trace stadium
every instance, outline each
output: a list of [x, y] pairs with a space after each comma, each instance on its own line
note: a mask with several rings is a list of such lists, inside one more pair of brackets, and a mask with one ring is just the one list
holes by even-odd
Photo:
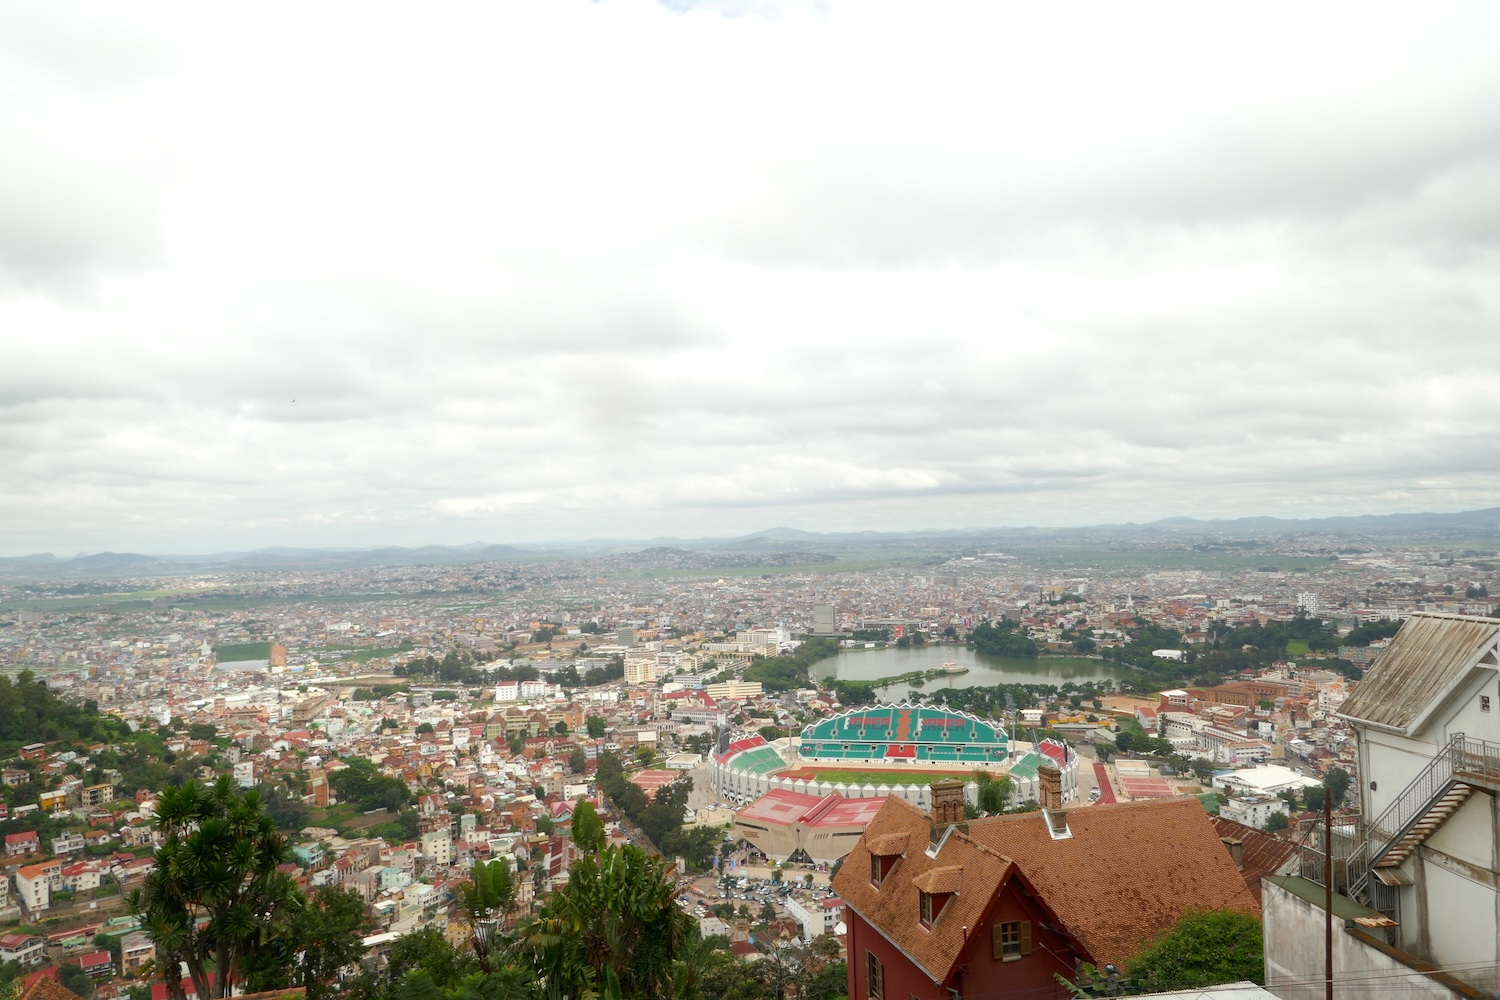
[[1004, 729], [970, 714], [917, 705], [894, 705], [854, 709], [802, 729], [799, 752], [802, 759], [823, 761], [898, 762], [922, 761], [975, 765], [1005, 763], [1008, 759], [1008, 738]]
[[[1037, 798], [1037, 771], [1047, 762], [1062, 770], [1064, 801], [1077, 797], [1077, 755], [1070, 747], [1052, 740], [1016, 747], [1002, 726], [961, 711], [904, 703], [855, 708], [804, 727], [798, 738], [769, 742], [759, 735], [739, 736], [724, 733], [709, 762], [711, 782], [721, 799], [743, 806], [776, 789], [819, 797], [835, 794], [847, 799], [874, 798], [894, 794], [927, 809], [929, 783], [943, 777], [971, 778], [976, 767], [1013, 777], [1012, 806]], [[977, 785], [970, 780], [965, 793], [971, 804], [977, 803]]]

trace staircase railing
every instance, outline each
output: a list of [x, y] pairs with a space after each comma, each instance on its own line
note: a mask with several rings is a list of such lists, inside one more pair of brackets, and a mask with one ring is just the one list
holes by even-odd
[[1458, 758], [1455, 763], [1456, 770], [1479, 775], [1491, 781], [1500, 782], [1500, 745], [1482, 740], [1464, 738], [1461, 734], [1457, 734], [1453, 740], [1461, 744], [1458, 751]]
[[1463, 734], [1454, 734], [1423, 770], [1405, 787], [1382, 813], [1366, 825], [1365, 836], [1370, 846], [1369, 857], [1373, 864], [1402, 838], [1449, 785], [1461, 759], [1465, 756], [1465, 743], [1478, 741], [1467, 741]]
[[1323, 872], [1322, 840], [1320, 833], [1308, 831], [1299, 843], [1303, 876], [1321, 884], [1328, 873], [1334, 877], [1336, 890], [1342, 884], [1348, 898], [1360, 899], [1367, 889], [1374, 865], [1404, 838], [1453, 782], [1459, 772], [1479, 775], [1500, 784], [1500, 744], [1469, 738], [1458, 732], [1449, 741], [1381, 814], [1363, 825], [1362, 834], [1344, 852], [1336, 835], [1334, 850], [1334, 872]]

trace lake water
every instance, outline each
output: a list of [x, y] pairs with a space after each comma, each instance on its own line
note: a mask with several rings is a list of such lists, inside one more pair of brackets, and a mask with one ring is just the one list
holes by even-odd
[[930, 670], [950, 661], [969, 667], [968, 673], [926, 679], [922, 687], [912, 688], [906, 683], [893, 684], [878, 691], [881, 701], [899, 701], [914, 693], [928, 692], [944, 687], [957, 688], [1017, 683], [1060, 686], [1066, 682], [1109, 681], [1118, 676], [1118, 669], [1100, 660], [1073, 658], [1051, 658], [1029, 659], [991, 656], [977, 653], [963, 646], [940, 645], [909, 649], [896, 648], [847, 650], [812, 665], [811, 674], [817, 678], [831, 677], [843, 680], [875, 680], [919, 670]]

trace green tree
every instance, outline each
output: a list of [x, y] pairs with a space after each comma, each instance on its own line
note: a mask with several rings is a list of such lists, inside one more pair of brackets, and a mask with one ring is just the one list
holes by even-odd
[[987, 815], [998, 815], [1004, 812], [1013, 788], [1011, 780], [1008, 776], [996, 778], [983, 769], [975, 769], [974, 778], [978, 786], [978, 809]]
[[530, 944], [537, 961], [537, 972], [552, 996], [581, 996], [590, 990], [607, 997], [670, 996], [672, 963], [695, 929], [690, 918], [676, 904], [675, 876], [667, 866], [636, 847], [627, 845], [580, 858], [572, 867], [567, 884], [554, 894], [532, 932]]
[[586, 727], [589, 738], [598, 739], [603, 738], [607, 730], [607, 726], [606, 722], [603, 718], [595, 716], [588, 716], [586, 720]]
[[1267, 832], [1275, 833], [1288, 828], [1289, 824], [1287, 813], [1278, 811], [1271, 814], [1267, 820], [1265, 828]]
[[570, 771], [575, 774], [582, 774], [586, 771], [587, 759], [584, 749], [576, 748], [570, 752], [568, 759]]
[[[711, 996], [701, 991], [705, 972], [724, 959], [733, 960], [728, 951], [731, 942], [723, 934], [706, 937], [691, 933], [680, 949], [673, 965], [672, 983], [675, 994], [687, 1000], [697, 1000]], [[722, 992], [714, 998], [723, 996]]]
[[427, 972], [439, 990], [451, 990], [478, 968], [473, 955], [450, 944], [441, 930], [435, 927], [425, 927], [403, 936], [393, 944], [388, 955], [387, 974], [391, 982], [399, 982], [408, 971], [419, 969]]
[[415, 732], [418, 735], [422, 735], [434, 732], [435, 728], [431, 722], [422, 722], [416, 727]]
[[[161, 789], [154, 824], [163, 839], [145, 883], [131, 894], [130, 907], [157, 948], [157, 964], [168, 969], [184, 962], [199, 998], [217, 1000], [226, 997], [249, 969], [263, 967], [262, 957], [270, 948], [274, 930], [306, 902], [290, 876], [276, 868], [289, 860], [290, 848], [255, 790], [242, 793], [227, 774], [206, 788], [195, 782]], [[185, 998], [178, 977], [170, 975], [167, 979], [168, 994], [176, 1000]], [[217, 972], [210, 984], [210, 968]]]
[[1334, 809], [1342, 806], [1352, 780], [1350, 774], [1341, 767], [1334, 766], [1326, 773], [1324, 781], [1324, 787], [1330, 797]]
[[1326, 792], [1324, 788], [1319, 786], [1305, 788], [1304, 792], [1306, 800], [1307, 808], [1312, 811], [1320, 811], [1323, 809], [1326, 797]]
[[267, 812], [282, 830], [293, 831], [301, 829], [307, 825], [308, 810], [300, 795], [292, 795], [284, 785], [261, 784], [256, 789], [262, 798]]
[[502, 920], [514, 909], [519, 887], [508, 860], [503, 857], [487, 862], [480, 862], [473, 866], [470, 880], [459, 884], [457, 893], [459, 909], [469, 926], [471, 948], [482, 972], [491, 973], [491, 953], [500, 942]]
[[1145, 948], [1128, 967], [1127, 975], [1143, 993], [1190, 989], [1247, 980], [1262, 984], [1264, 963], [1261, 923], [1255, 916], [1232, 910], [1191, 910], [1172, 928]]
[[303, 906], [290, 912], [279, 932], [271, 936], [268, 948], [259, 955], [261, 967], [248, 977], [253, 989], [259, 991], [298, 986], [305, 988], [308, 1000], [328, 1000], [337, 995], [341, 969], [355, 965], [365, 953], [362, 939], [375, 929], [362, 897], [337, 887], [325, 886], [314, 891]]
[[410, 799], [411, 794], [406, 784], [398, 778], [381, 773], [375, 764], [366, 758], [354, 756], [344, 761], [346, 766], [333, 773], [329, 781], [341, 801], [352, 802], [359, 811], [369, 811], [380, 808], [391, 810], [398, 809]]
[[70, 962], [62, 965], [57, 969], [59, 983], [66, 988], [86, 1000], [94, 996], [94, 988], [92, 978], [78, 965]]
[[603, 848], [605, 841], [605, 832], [603, 823], [592, 804], [587, 801], [580, 801], [572, 816], [572, 839], [581, 851], [596, 852]]

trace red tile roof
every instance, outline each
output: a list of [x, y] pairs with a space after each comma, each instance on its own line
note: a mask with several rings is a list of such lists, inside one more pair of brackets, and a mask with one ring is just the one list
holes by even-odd
[[1282, 873], [1281, 869], [1296, 853], [1297, 849], [1294, 843], [1226, 818], [1216, 816], [1211, 819], [1221, 840], [1232, 839], [1240, 842], [1243, 861], [1242, 877], [1257, 902], [1261, 902], [1261, 877]]
[[[1260, 909], [1198, 800], [1189, 799], [1095, 806], [1063, 812], [1070, 836], [1054, 840], [1043, 817], [1033, 813], [976, 820], [952, 829], [936, 858], [926, 857], [930, 817], [913, 805], [895, 797], [889, 798], [834, 880], [834, 887], [852, 907], [942, 983], [963, 945], [946, 926], [977, 927], [985, 908], [1007, 878], [1015, 877], [1052, 911], [1091, 962], [1124, 964], [1161, 931], [1175, 924], [1189, 908], [1228, 908], [1259, 915]], [[930, 930], [918, 932], [915, 878], [936, 886], [955, 877], [935, 870], [961, 867], [961, 889]], [[885, 855], [903, 835], [910, 843], [878, 890], [868, 882], [870, 853]], [[963, 919], [945, 923], [955, 903]]]

